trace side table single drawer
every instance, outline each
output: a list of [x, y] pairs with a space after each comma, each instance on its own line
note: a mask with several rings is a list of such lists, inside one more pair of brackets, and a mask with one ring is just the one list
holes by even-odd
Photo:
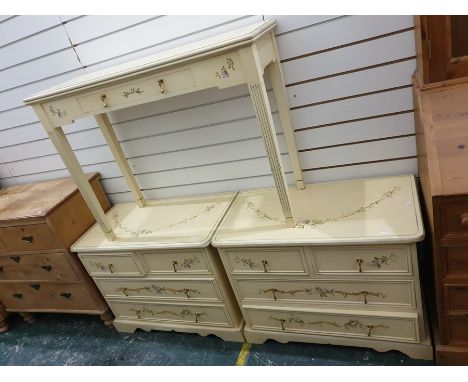
[[0, 280], [23, 280], [46, 281], [75, 281], [79, 280], [79, 276], [76, 272], [65, 253], [48, 253], [44, 254], [2, 255], [0, 257]]
[[459, 238], [464, 240], [468, 240], [468, 201], [464, 200], [458, 200], [456, 201], [440, 203], [440, 211], [441, 215], [440, 226], [440, 235], [442, 239], [447, 238]]
[[312, 250], [318, 274], [378, 274], [382, 273], [397, 274], [412, 274], [411, 255], [410, 246], [376, 246], [374, 247], [351, 247], [313, 248]]
[[108, 302], [117, 319], [121, 317], [145, 320], [180, 323], [194, 325], [212, 325], [228, 327], [232, 326], [225, 310], [222, 306], [218, 306], [180, 305], [176, 305], [148, 303], [144, 303], [108, 301]]
[[78, 98], [78, 102], [83, 112], [86, 113], [113, 107], [136, 101], [141, 99], [152, 98], [161, 98], [172, 93], [195, 86], [195, 82], [190, 69], [184, 69], [176, 71], [137, 81], [130, 82], [98, 92], [86, 95]]
[[158, 251], [144, 252], [140, 253], [147, 268], [150, 275], [165, 274], [211, 274], [211, 272], [202, 249], [196, 249], [192, 250], [176, 250]]
[[0, 239], [4, 244], [7, 252], [18, 252], [33, 251], [48, 250], [60, 248], [59, 244], [55, 241], [54, 236], [46, 224], [42, 223], [43, 224], [31, 224], [27, 225], [6, 227], [0, 228]]
[[94, 277], [107, 276], [142, 276], [144, 273], [138, 263], [137, 259], [131, 254], [111, 254], [103, 255], [79, 254], [80, 259], [90, 275]]
[[222, 249], [227, 259], [228, 267], [227, 271], [233, 274], [261, 274], [265, 275], [284, 274], [305, 275], [309, 273], [305, 264], [302, 248], [298, 247], [281, 247], [276, 249], [268, 248]]
[[2, 284], [0, 291], [0, 299], [9, 310], [27, 310], [36, 311], [59, 310], [94, 310], [103, 308], [102, 303], [96, 300], [85, 284], [79, 283], [28, 283]]
[[351, 337], [362, 337], [376, 339], [384, 339], [411, 342], [415, 342], [419, 340], [417, 314], [412, 315], [408, 314], [404, 317], [387, 317], [368, 315], [339, 314], [316, 311], [302, 312], [304, 311], [251, 309], [244, 309], [247, 313], [247, 321], [250, 322], [253, 329], [281, 331], [293, 333], [305, 333], [327, 335], [335, 335]]
[[95, 280], [101, 291], [106, 297], [121, 298], [134, 298], [164, 300], [192, 300], [221, 301], [222, 299], [214, 280], [191, 280], [185, 279], [175, 280], [171, 279], [161, 280], [151, 280], [146, 279], [137, 281], [131, 280]]
[[284, 302], [291, 302], [300, 304], [313, 302], [326, 304], [331, 303], [347, 305], [378, 306], [394, 306], [411, 308], [415, 306], [415, 296], [414, 285], [412, 281], [378, 281], [374, 280], [364, 281], [322, 280], [259, 280], [242, 279], [235, 281], [244, 304], [255, 301]]

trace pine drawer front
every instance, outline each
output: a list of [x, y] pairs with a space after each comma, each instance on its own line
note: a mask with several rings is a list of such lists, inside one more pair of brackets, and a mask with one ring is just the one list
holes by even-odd
[[146, 252], [140, 254], [148, 270], [148, 275], [173, 274], [211, 274], [211, 271], [204, 253], [202, 249], [189, 250], [158, 251]]
[[95, 280], [101, 291], [106, 297], [117, 298], [122, 298], [162, 300], [175, 300], [194, 301], [221, 302], [222, 298], [215, 281], [211, 279], [203, 280], [190, 280], [186, 279], [176, 280], [171, 279], [161, 280], [150, 280], [146, 279], [137, 281], [131, 280]]
[[227, 271], [234, 275], [240, 274], [285, 275], [307, 275], [308, 271], [304, 259], [302, 248], [298, 247], [284, 247], [276, 249], [265, 249], [261, 248], [249, 249], [223, 249], [227, 262]]
[[94, 277], [113, 276], [111, 277], [120, 276], [140, 276], [144, 275], [142, 268], [139, 264], [138, 260], [131, 254], [115, 254], [101, 255], [79, 254], [80, 259], [90, 275]]
[[204, 325], [230, 327], [232, 326], [228, 314], [223, 306], [203, 305], [187, 305], [163, 304], [145, 303], [147, 304], [132, 302], [108, 301], [111, 308], [117, 318], [126, 318], [150, 321], [170, 322], [204, 326]]
[[415, 342], [419, 341], [419, 330], [417, 314], [407, 314], [403, 317], [387, 317], [368, 315], [356, 315], [333, 313], [327, 313], [316, 311], [302, 312], [304, 311], [280, 310], [244, 309], [247, 315], [246, 319], [250, 324], [253, 329], [281, 331], [293, 333], [304, 333], [353, 337], [362, 337], [375, 339], [392, 340], [410, 342]]
[[19, 252], [32, 251], [49, 250], [61, 248], [59, 244], [55, 240], [53, 234], [45, 223], [33, 224], [18, 226], [4, 227], [0, 228], [0, 239], [4, 244], [7, 252]]
[[0, 281], [13, 280], [11, 281], [22, 280], [47, 281], [78, 281], [80, 278], [73, 267], [65, 253], [49, 253], [45, 254], [5, 255], [0, 256]]
[[357, 275], [368, 274], [377, 274], [412, 275], [411, 252], [410, 246], [376, 246], [374, 247], [349, 247], [313, 248], [312, 251], [315, 264], [318, 274], [353, 274]]
[[29, 310], [33, 311], [50, 310], [88, 310], [102, 309], [102, 303], [96, 301], [85, 284], [77, 283], [68, 284], [64, 283], [46, 283], [29, 283], [2, 284], [0, 291], [0, 300], [7, 306], [9, 310]]
[[334, 281], [322, 280], [318, 281], [308, 280], [261, 280], [237, 279], [236, 284], [243, 303], [250, 303], [257, 301], [298, 303], [313, 303], [324, 304], [331, 303], [345, 305], [380, 306], [415, 308], [415, 294], [414, 283], [410, 281]]
[[121, 85], [83, 96], [78, 98], [78, 102], [83, 112], [88, 113], [115, 107], [129, 103], [138, 103], [138, 101], [143, 99], [154, 100], [177, 94], [177, 92], [188, 88], [195, 87], [195, 81], [190, 69], [182, 69], [141, 80], [131, 81]]
[[468, 201], [464, 200], [458, 200], [450, 202], [445, 202], [440, 204], [440, 211], [441, 215], [440, 224], [440, 236], [442, 240], [447, 239], [463, 240], [464, 242], [468, 241]]

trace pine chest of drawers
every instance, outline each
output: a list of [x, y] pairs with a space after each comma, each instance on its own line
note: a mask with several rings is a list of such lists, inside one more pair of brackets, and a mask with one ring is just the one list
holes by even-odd
[[274, 189], [241, 192], [223, 221], [212, 242], [219, 252], [246, 322], [244, 333], [247, 341], [258, 344], [272, 338], [281, 342], [296, 341], [370, 347], [380, 351], [396, 349], [416, 358], [432, 359], [432, 350], [424, 317], [419, 280], [416, 244], [424, 236], [414, 176], [386, 178], [308, 185], [305, 190], [289, 189], [300, 223], [288, 229], [281, 215], [280, 205]]
[[217, 251], [210, 244], [211, 237], [236, 194], [228, 193], [208, 196], [157, 201], [148, 201], [146, 207], [140, 208], [134, 203], [123, 203], [115, 205], [107, 214], [118, 239], [111, 241], [107, 240], [97, 224], [72, 246], [89, 274], [94, 280], [115, 315], [114, 326], [118, 331], [133, 332], [138, 328], [146, 330], [171, 330], [196, 333], [203, 335], [213, 334], [230, 341], [243, 341], [243, 320]]
[[[99, 314], [107, 324], [111, 318], [107, 305], [74, 253], [69, 252], [71, 244], [93, 224], [94, 219], [72, 179], [66, 178], [50, 181], [4, 188], [0, 192], [0, 301], [4, 304], [6, 311], [19, 312], [30, 322], [34, 317], [29, 312], [57, 312]], [[109, 209], [110, 205], [100, 185], [98, 174], [89, 174], [88, 179], [104, 209]]]

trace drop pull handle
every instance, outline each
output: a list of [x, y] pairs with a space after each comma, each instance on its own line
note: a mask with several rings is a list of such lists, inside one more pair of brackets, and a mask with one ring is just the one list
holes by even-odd
[[113, 264], [109, 263], [111, 264], [108, 264], [108, 268], [110, 272], [110, 273], [114, 273], [115, 272], [115, 268]]
[[68, 292], [65, 292], [60, 294], [63, 298], [70, 299], [72, 294]]
[[358, 265], [359, 269], [359, 271], [360, 273], [364, 272], [362, 270], [363, 259], [357, 259], [356, 261]]
[[172, 261], [172, 264], [174, 272], [177, 272], [177, 261]]
[[17, 299], [22, 299], [23, 295], [24, 294], [18, 293], [13, 293], [13, 297]]
[[48, 272], [50, 272], [52, 268], [52, 266], [48, 265], [42, 265], [41, 268], [42, 269]]
[[105, 109], [106, 108], [108, 107], [107, 99], [107, 96], [105, 94], [101, 94], [100, 97], [100, 99]]
[[166, 89], [165, 91], [164, 81], [163, 79], [159, 79], [157, 82], [160, 89], [161, 94], [162, 93], [165, 93]]
[[265, 273], [268, 273], [268, 271], [267, 267], [268, 261], [266, 260], [262, 260], [262, 262], [263, 268]]
[[39, 290], [40, 288], [40, 284], [30, 284], [30, 287], [36, 290]]
[[23, 236], [22, 235], [21, 240], [26, 242], [28, 243], [32, 243], [33, 241], [33, 236], [29, 235], [27, 236]]

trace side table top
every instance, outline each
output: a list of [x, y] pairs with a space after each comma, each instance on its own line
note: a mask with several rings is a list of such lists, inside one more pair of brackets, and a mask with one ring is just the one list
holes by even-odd
[[329, 245], [403, 243], [421, 241], [424, 235], [420, 208], [414, 176], [391, 177], [326, 183], [307, 185], [305, 191], [290, 187], [291, 199], [299, 222], [294, 228], [288, 228], [282, 216], [280, 204], [275, 189], [256, 190], [241, 192], [233, 204], [211, 242], [218, 247], [275, 245], [279, 246], [294, 245]]

